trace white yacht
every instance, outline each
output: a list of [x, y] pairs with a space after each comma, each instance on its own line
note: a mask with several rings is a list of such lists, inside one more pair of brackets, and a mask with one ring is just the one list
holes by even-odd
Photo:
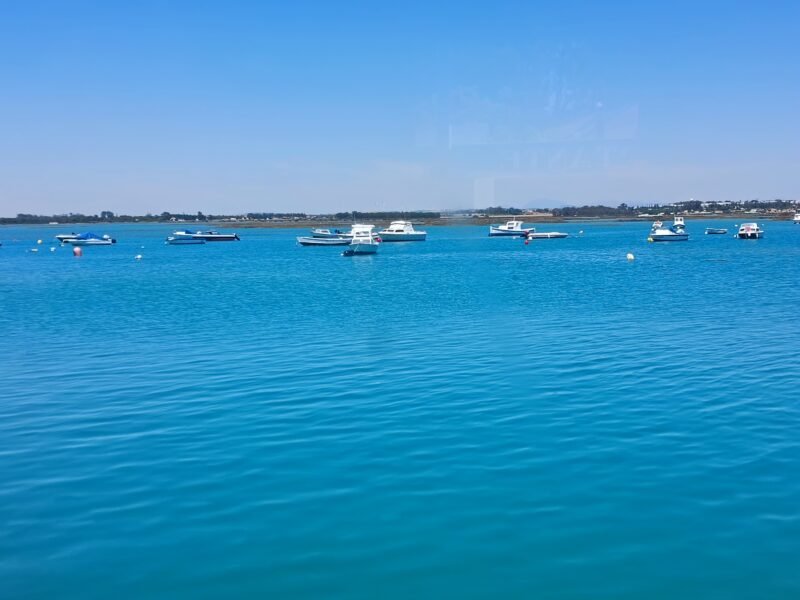
[[763, 237], [763, 231], [757, 223], [743, 223], [739, 228], [738, 232], [737, 237], [741, 239], [759, 239]]
[[388, 227], [378, 232], [378, 235], [383, 242], [398, 241], [425, 241], [427, 232], [415, 230], [412, 223], [408, 221], [393, 221]]
[[796, 224], [800, 224], [800, 212], [796, 212], [793, 218], [793, 223]]
[[652, 225], [648, 240], [653, 242], [668, 241], [688, 241], [689, 235], [685, 230], [684, 217], [679, 216], [675, 216], [671, 227], [665, 227], [661, 221], [655, 221]]
[[523, 221], [515, 220], [509, 220], [503, 225], [489, 225], [489, 236], [517, 236], [524, 237], [530, 232], [534, 230], [534, 228], [524, 228], [523, 225], [524, 225]]

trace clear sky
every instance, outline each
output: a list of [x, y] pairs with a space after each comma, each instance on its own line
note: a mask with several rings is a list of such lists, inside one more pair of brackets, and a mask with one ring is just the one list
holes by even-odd
[[197, 212], [397, 210], [605, 203], [611, 205], [702, 199], [800, 198], [800, 3], [796, 2], [584, 2], [406, 2], [398, 3], [191, 1], [70, 1], [0, 0], [0, 214], [85, 212]]

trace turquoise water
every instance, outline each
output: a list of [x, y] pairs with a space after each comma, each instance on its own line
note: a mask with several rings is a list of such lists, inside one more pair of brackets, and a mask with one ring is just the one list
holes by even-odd
[[115, 247], [86, 248], [78, 260], [64, 247], [50, 253], [49, 238], [67, 228], [0, 228], [0, 390], [0, 596], [79, 598], [295, 597], [300, 598], [516, 597], [557, 598], [798, 598], [800, 589], [800, 226], [767, 221], [765, 238], [754, 242], [700, 234], [710, 222], [689, 222], [689, 243], [647, 244], [648, 223], [560, 224], [552, 228], [584, 235], [530, 243], [486, 237], [486, 227], [430, 228], [427, 243], [382, 245], [377, 256], [344, 258], [340, 248], [300, 248], [293, 243], [298, 230], [241, 230], [242, 242], [179, 247], [162, 245], [169, 228], [156, 226], [92, 228], [120, 239]]

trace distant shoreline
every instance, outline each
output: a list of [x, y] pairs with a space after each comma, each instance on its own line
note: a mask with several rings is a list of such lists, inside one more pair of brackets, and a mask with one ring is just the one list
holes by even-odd
[[[132, 220], [103, 222], [99, 221], [58, 223], [2, 223], [0, 227], [31, 226], [66, 229], [80, 227], [91, 227], [98, 228], [115, 225], [168, 226], [193, 229], [210, 227], [236, 229], [293, 229], [313, 227], [330, 228], [348, 227], [353, 221], [336, 221], [320, 219], [300, 219], [264, 221], [248, 220], [232, 221], [220, 220], [171, 222], [167, 221], [140, 221]], [[470, 226], [496, 224], [510, 220], [521, 220], [526, 223], [590, 223], [613, 222], [651, 222], [655, 220], [670, 221], [674, 215], [655, 215], [628, 217], [609, 216], [587, 217], [560, 217], [533, 214], [531, 215], [499, 215], [483, 217], [457, 218], [412, 219], [415, 224], [430, 226]], [[738, 213], [710, 214], [696, 214], [682, 215], [689, 221], [718, 221], [722, 220], [757, 221], [791, 221], [794, 215], [787, 213], [776, 213], [770, 214], [742, 212]], [[389, 223], [389, 219], [375, 219], [376, 224], [385, 222]]]

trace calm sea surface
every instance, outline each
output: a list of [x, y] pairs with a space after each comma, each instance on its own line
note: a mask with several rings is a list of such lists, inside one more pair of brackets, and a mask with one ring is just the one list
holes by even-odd
[[72, 227], [0, 227], [0, 594], [1, 598], [375, 598], [800, 598], [800, 226], [766, 221], [764, 240], [701, 235], [705, 226], [724, 223], [688, 221], [689, 243], [647, 244], [648, 223], [564, 224], [539, 228], [569, 231], [569, 239], [534, 241], [488, 238], [486, 227], [430, 227], [427, 243], [383, 244], [377, 256], [344, 258], [340, 248], [301, 248], [293, 242], [298, 230], [240, 230], [242, 242], [165, 247], [169, 226], [90, 227], [118, 238], [117, 246], [89, 248], [76, 260], [68, 247], [50, 251], [52, 236]]

